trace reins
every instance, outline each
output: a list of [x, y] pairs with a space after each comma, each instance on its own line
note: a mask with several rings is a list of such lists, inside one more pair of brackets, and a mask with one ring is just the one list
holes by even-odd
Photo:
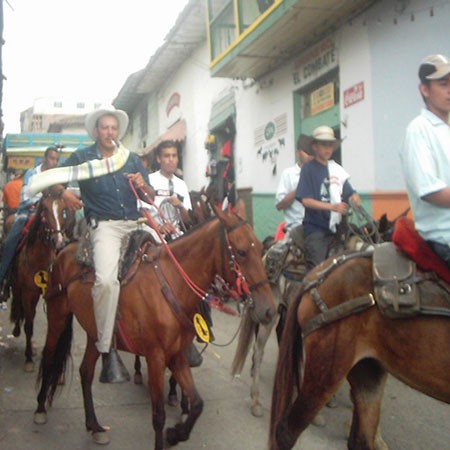
[[[222, 246], [228, 250], [229, 254], [229, 262], [230, 268], [235, 275], [236, 279], [236, 285], [237, 293], [240, 298], [244, 297], [249, 302], [249, 306], [254, 304], [250, 291], [253, 287], [249, 287], [241, 271], [237, 262], [228, 238], [228, 234], [241, 226], [246, 225], [247, 221], [241, 220], [227, 229], [222, 223], [221, 228], [223, 231], [223, 242], [227, 244]], [[187, 285], [195, 295], [203, 301], [209, 301], [212, 295], [194, 283], [178, 261], [167, 243], [160, 233], [157, 225], [151, 214], [143, 208], [140, 208], [140, 212], [147, 220], [149, 224], [156, 232], [162, 244]], [[159, 213], [160, 211], [148, 194], [141, 188], [140, 190], [150, 205], [154, 206]], [[139, 199], [136, 189], [130, 180], [130, 186], [136, 198]], [[260, 282], [256, 283], [257, 287], [264, 285], [265, 279]], [[222, 258], [222, 270], [224, 268]], [[167, 219], [162, 215], [163, 220]], [[222, 305], [221, 309], [225, 309]]]

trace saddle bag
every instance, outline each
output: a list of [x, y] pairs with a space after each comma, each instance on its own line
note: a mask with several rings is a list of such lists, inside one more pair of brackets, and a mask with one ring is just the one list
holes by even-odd
[[394, 244], [387, 242], [382, 244], [375, 246], [373, 257], [373, 272], [375, 291], [375, 296], [377, 304], [382, 313], [391, 318], [402, 318], [415, 316], [420, 313], [420, 293], [417, 284], [418, 278], [416, 275], [416, 264], [405, 256]]

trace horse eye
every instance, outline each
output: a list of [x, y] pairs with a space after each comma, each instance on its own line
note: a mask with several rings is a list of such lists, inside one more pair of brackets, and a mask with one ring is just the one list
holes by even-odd
[[63, 218], [65, 221], [68, 217], [68, 214], [67, 209], [64, 209], [63, 212]]
[[244, 250], [237, 249], [236, 252], [237, 255], [243, 258], [245, 258], [247, 256], [247, 252]]

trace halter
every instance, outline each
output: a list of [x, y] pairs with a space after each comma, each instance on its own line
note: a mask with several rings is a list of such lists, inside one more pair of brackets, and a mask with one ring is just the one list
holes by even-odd
[[[248, 284], [240, 269], [239, 265], [236, 260], [232, 247], [229, 242], [228, 234], [232, 232], [241, 226], [245, 225], [249, 222], [241, 219], [235, 224], [227, 228], [221, 223], [222, 237], [221, 239], [222, 247], [228, 249], [229, 259], [228, 264], [232, 272], [235, 276], [235, 281], [237, 297], [248, 303], [248, 307], [254, 308], [254, 301], [251, 295], [251, 291], [256, 289], [269, 282], [266, 278], [250, 286]], [[178, 261], [165, 240], [163, 239], [153, 218], [145, 209], [141, 208], [142, 215], [147, 219], [149, 224], [155, 231], [159, 237], [164, 247], [177, 268], [180, 274], [193, 293], [203, 301], [207, 301], [211, 299], [211, 295], [206, 291], [195, 284], [184, 270]], [[146, 199], [151, 205], [156, 206], [145, 191], [141, 187], [141, 191]], [[139, 199], [136, 189], [131, 181], [129, 185], [136, 198]], [[222, 257], [222, 274], [226, 273]], [[225, 306], [222, 306], [223, 311], [227, 309]]]
[[[259, 288], [270, 281], [266, 277], [250, 286], [242, 272], [238, 263], [232, 247], [230, 243], [228, 235], [238, 228], [249, 223], [245, 220], [241, 220], [230, 227], [226, 227], [222, 224], [221, 243], [221, 248], [228, 250], [228, 264], [232, 273], [234, 274], [236, 291], [235, 290], [236, 296], [232, 290], [230, 290], [231, 296], [236, 300], [243, 299], [249, 308], [254, 308], [255, 304], [251, 294], [251, 292]], [[222, 273], [225, 273], [224, 261], [227, 258], [222, 258]], [[253, 241], [250, 246], [254, 246]]]

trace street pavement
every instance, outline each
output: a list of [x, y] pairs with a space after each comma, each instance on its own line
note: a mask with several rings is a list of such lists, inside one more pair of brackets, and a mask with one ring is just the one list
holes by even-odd
[[[248, 361], [240, 378], [232, 379], [229, 372], [236, 342], [226, 345], [234, 336], [239, 325], [239, 319], [213, 310], [215, 344], [205, 348], [203, 365], [193, 370], [197, 386], [204, 400], [204, 409], [188, 441], [177, 446], [181, 450], [205, 449], [218, 450], [265, 450], [267, 446], [270, 400], [277, 350], [275, 336], [271, 337], [266, 348], [261, 379], [261, 397], [265, 410], [262, 419], [251, 416], [249, 393], [250, 381]], [[24, 336], [15, 339], [10, 335], [12, 327], [8, 319], [9, 311], [0, 311], [0, 450], [85, 450], [98, 449], [84, 428], [84, 415], [78, 369], [84, 348], [85, 338], [79, 326], [75, 324], [75, 338], [72, 352], [73, 360], [65, 385], [49, 411], [47, 425], [33, 424], [33, 412], [36, 407], [36, 382], [37, 370], [33, 373], [24, 373], [23, 368]], [[391, 450], [450, 450], [450, 407], [412, 390], [390, 377], [384, 399], [381, 428], [385, 440]], [[99, 363], [93, 388], [97, 416], [102, 424], [110, 426], [108, 450], [150, 450], [154, 445], [150, 403], [146, 383], [146, 370], [144, 366], [144, 385], [136, 385], [132, 382], [118, 385], [105, 385], [97, 381], [100, 370]], [[322, 412], [328, 424], [323, 429], [310, 425], [295, 446], [295, 450], [343, 450], [347, 448], [345, 437], [352, 416], [347, 382], [337, 394], [338, 408], [325, 408]], [[45, 340], [46, 321], [42, 301], [38, 307], [35, 342], [37, 367]], [[167, 406], [167, 424], [172, 424], [179, 418], [180, 408]], [[131, 355], [122, 353], [122, 358], [132, 374], [134, 359]]]

